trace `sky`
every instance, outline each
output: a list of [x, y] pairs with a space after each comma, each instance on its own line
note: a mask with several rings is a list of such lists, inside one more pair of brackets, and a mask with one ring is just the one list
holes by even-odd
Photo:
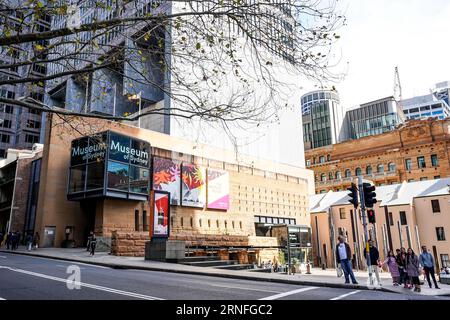
[[[436, 83], [450, 80], [450, 0], [340, 0], [339, 8], [347, 18], [347, 25], [338, 30], [342, 38], [335, 45], [333, 49], [335, 58], [339, 63], [333, 71], [342, 71], [346, 74], [343, 81], [334, 85], [340, 93], [341, 105], [347, 108], [378, 99], [393, 95], [394, 91], [394, 69], [398, 66], [404, 99], [419, 95], [429, 94], [430, 90]], [[317, 89], [312, 82], [304, 86], [304, 93]]]

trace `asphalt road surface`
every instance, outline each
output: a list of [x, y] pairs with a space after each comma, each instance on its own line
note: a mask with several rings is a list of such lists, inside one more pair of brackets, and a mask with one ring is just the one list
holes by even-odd
[[427, 299], [435, 300], [450, 299], [446, 297], [438, 297], [422, 296], [415, 294], [400, 294], [375, 291], [305, 286], [301, 286], [269, 282], [253, 281], [215, 277], [137, 270], [123, 270], [72, 262], [4, 253], [0, 253], [0, 300], [32, 300], [36, 299], [49, 300], [125, 300], [134, 299], [157, 300], [315, 300], [392, 300]]

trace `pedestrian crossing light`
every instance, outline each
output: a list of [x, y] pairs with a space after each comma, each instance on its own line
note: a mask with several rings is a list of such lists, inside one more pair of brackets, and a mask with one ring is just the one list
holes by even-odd
[[356, 185], [357, 184], [352, 183], [351, 187], [346, 189], [351, 192], [348, 195], [350, 198], [349, 202], [352, 203], [355, 209], [357, 208], [359, 204], [358, 199], [358, 191]]
[[375, 186], [374, 186], [369, 183], [363, 183], [364, 203], [366, 208], [373, 208], [374, 204], [377, 203], [376, 194], [374, 191], [375, 191]]
[[375, 215], [375, 211], [373, 209], [369, 209], [367, 212], [368, 218], [369, 223], [370, 223], [374, 224], [376, 221]]

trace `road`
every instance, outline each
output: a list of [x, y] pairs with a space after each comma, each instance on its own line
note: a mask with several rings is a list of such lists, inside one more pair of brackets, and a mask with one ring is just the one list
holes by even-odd
[[[404, 295], [374, 291], [347, 289], [303, 286], [275, 283], [183, 274], [136, 270], [124, 270], [58, 260], [10, 254], [0, 252], [0, 300], [31, 300], [35, 299], [50, 300], [130, 300], [141, 299], [150, 300], [282, 300], [369, 300], [450, 299], [446, 297], [429, 297], [412, 294]], [[68, 289], [67, 280], [69, 276], [79, 282], [79, 290], [71, 281], [72, 287]], [[79, 271], [80, 278], [74, 278], [73, 270]]]

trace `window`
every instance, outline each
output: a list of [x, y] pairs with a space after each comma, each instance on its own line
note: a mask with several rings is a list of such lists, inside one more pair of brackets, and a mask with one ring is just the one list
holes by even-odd
[[389, 163], [388, 168], [389, 172], [394, 172], [396, 169], [396, 165], [393, 163]]
[[445, 232], [443, 227], [436, 227], [436, 232], [437, 240], [439, 241], [443, 241], [447, 240], [445, 238]]
[[320, 181], [325, 182], [326, 180], [326, 174], [321, 174], [321, 176]]
[[70, 169], [70, 178], [69, 189], [69, 193], [72, 193], [84, 191], [85, 177], [86, 172], [85, 170], [85, 166], [79, 166]]
[[399, 212], [400, 216], [400, 219], [401, 225], [407, 225], [406, 211], [405, 213], [405, 211], [401, 211]]
[[357, 176], [361, 176], [362, 175], [362, 171], [361, 168], [358, 167], [355, 171], [355, 175]]
[[341, 172], [339, 171], [337, 171], [335, 175], [336, 180], [340, 180], [342, 177]]
[[130, 192], [142, 193], [144, 194], [148, 193], [149, 189], [148, 182], [148, 176], [149, 174], [148, 169], [143, 168], [135, 166], [130, 166]]
[[27, 128], [39, 129], [41, 127], [41, 123], [38, 121], [32, 120], [28, 120], [27, 123]]
[[108, 188], [111, 188], [121, 190], [128, 191], [129, 175], [129, 166], [125, 164], [109, 161], [108, 164]]
[[325, 163], [325, 157], [324, 156], [320, 156], [319, 159], [319, 163]]
[[419, 156], [421, 157], [417, 157], [417, 160], [418, 168], [421, 169], [426, 167], [425, 157], [423, 156]]
[[388, 213], [389, 225], [392, 226], [394, 225], [393, 215], [392, 212], [390, 212]]
[[434, 176], [435, 181], [436, 179], [440, 179], [441, 178], [440, 175], [436, 175], [438, 176]]
[[408, 182], [414, 182], [416, 180], [412, 179], [408, 179]]
[[412, 168], [412, 163], [411, 159], [405, 159], [405, 164], [406, 170], [410, 171]]
[[0, 149], [0, 158], [5, 158], [6, 154], [6, 153], [5, 149]]
[[429, 179], [426, 177], [422, 177], [421, 176], [420, 181], [426, 181]]
[[431, 162], [433, 167], [437, 167], [439, 163], [438, 160], [438, 156], [436, 154], [432, 154], [434, 155], [431, 155]]
[[0, 105], [0, 112], [3, 112], [9, 114], [13, 114], [14, 112], [14, 107], [9, 105]]
[[380, 173], [384, 173], [384, 165], [381, 164], [377, 166], [377, 172]]
[[102, 189], [103, 188], [104, 176], [104, 162], [93, 162], [93, 163], [87, 165], [87, 181], [86, 190]]
[[6, 134], [2, 134], [1, 136], [1, 140], [0, 141], [3, 143], [10, 143], [10, 138], [11, 136]]
[[11, 120], [6, 119], [4, 120], [2, 121], [4, 122], [0, 122], [0, 127], [7, 128], [11, 128], [11, 124], [12, 124]]
[[333, 180], [334, 177], [332, 172], [330, 172], [329, 175], [329, 179], [330, 181]]
[[[143, 216], [142, 214], [143, 224], [143, 231], [149, 231], [149, 226], [147, 216], [147, 211], [145, 210], [143, 210]], [[172, 224], [173, 226], [173, 222], [172, 220]]]
[[306, 163], [307, 166], [310, 166], [311, 164], [311, 160], [307, 160]]
[[140, 226], [139, 219], [139, 210], [135, 210], [135, 231], [139, 231], [139, 224]]
[[444, 267], [450, 267], [450, 259], [448, 254], [442, 254], [440, 255], [441, 259], [441, 266]]
[[39, 136], [37, 135], [26, 134], [25, 137], [25, 142], [28, 143], [38, 143], [39, 141]]
[[345, 208], [339, 208], [340, 218], [341, 220], [346, 219], [346, 215]]
[[351, 176], [351, 172], [348, 168], [345, 172], [345, 176], [346, 178], [350, 178]]
[[366, 167], [366, 173], [367, 175], [371, 175], [373, 171], [372, 172], [372, 168], [370, 165]]
[[440, 207], [440, 205], [439, 200], [431, 200], [432, 210], [433, 213], [439, 213], [441, 212]]

